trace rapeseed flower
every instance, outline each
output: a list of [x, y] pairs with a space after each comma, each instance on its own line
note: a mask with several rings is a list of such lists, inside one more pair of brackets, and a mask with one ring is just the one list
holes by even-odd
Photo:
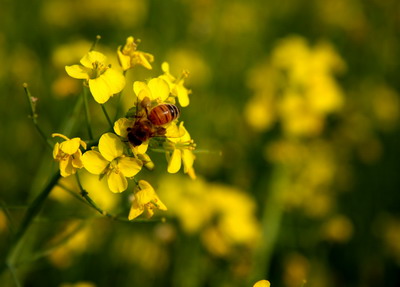
[[196, 147], [188, 132], [181, 122], [178, 128], [178, 134], [183, 135], [179, 137], [168, 137], [169, 133], [168, 130], [166, 135], [168, 140], [164, 145], [165, 149], [167, 150], [166, 155], [168, 163], [168, 169], [167, 169], [169, 173], [175, 173], [179, 171], [181, 167], [181, 163], [183, 162], [184, 169], [184, 173], [186, 173], [193, 179], [197, 178], [196, 177], [193, 165], [195, 159], [195, 155], [193, 153], [193, 149]]
[[86, 150], [86, 143], [81, 140], [81, 139], [77, 137], [72, 139], [70, 139], [64, 135], [57, 133], [51, 135], [54, 137], [62, 137], [65, 141], [60, 143], [56, 143], [53, 150], [53, 158], [60, 163], [59, 164], [60, 172], [61, 176], [66, 177], [77, 172], [75, 170], [83, 167], [82, 158], [82, 153], [79, 146], [81, 146]]
[[93, 150], [87, 152], [83, 155], [82, 159], [84, 166], [90, 173], [98, 175], [107, 175], [107, 180], [110, 190], [115, 193], [120, 193], [127, 189], [128, 185], [126, 177], [132, 177], [140, 171], [142, 166], [142, 162], [135, 158], [124, 155], [124, 146], [118, 136], [112, 133], [105, 133], [100, 137], [98, 148], [99, 151]]
[[129, 220], [133, 220], [145, 211], [148, 218], [152, 217], [154, 213], [153, 209], [166, 210], [168, 209], [164, 204], [159, 198], [153, 188], [148, 182], [144, 180], [140, 180], [137, 185], [135, 192], [134, 197], [128, 218]]
[[151, 64], [154, 60], [154, 56], [151, 54], [136, 50], [139, 42], [141, 41], [135, 39], [131, 36], [127, 38], [126, 43], [123, 47], [119, 47], [117, 52], [119, 61], [123, 70], [125, 71], [134, 67], [135, 66], [140, 65], [149, 70], [153, 69], [152, 68]]
[[99, 52], [95, 51], [89, 51], [80, 61], [81, 65], [66, 66], [65, 68], [68, 75], [74, 78], [87, 80], [86, 81], [89, 87], [90, 91], [97, 103], [103, 104], [108, 101], [110, 97], [117, 93], [121, 92], [125, 85], [125, 78], [121, 73], [105, 64], [106, 60], [106, 56]]
[[162, 65], [162, 71], [165, 73], [158, 78], [160, 78], [164, 79], [169, 85], [172, 95], [173, 95], [178, 98], [179, 102], [179, 104], [183, 107], [185, 107], [189, 105], [189, 96], [188, 96], [191, 92], [191, 90], [187, 89], [184, 85], [184, 81], [188, 76], [188, 71], [183, 71], [181, 77], [177, 79], [172, 75], [170, 73], [169, 65], [166, 61]]
[[151, 100], [149, 101], [165, 102], [167, 99], [170, 93], [170, 89], [168, 84], [164, 79], [158, 78], [153, 78], [147, 83], [140, 81], [135, 81], [133, 85], [133, 89], [140, 102], [146, 97], [147, 97]]

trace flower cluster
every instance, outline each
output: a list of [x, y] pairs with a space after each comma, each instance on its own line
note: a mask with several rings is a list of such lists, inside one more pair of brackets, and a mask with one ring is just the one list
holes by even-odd
[[[195, 157], [193, 152], [195, 145], [183, 123], [178, 121], [180, 110], [176, 104], [178, 101], [181, 107], [189, 106], [189, 95], [191, 91], [184, 86], [184, 81], [188, 75], [188, 71], [183, 71], [181, 77], [175, 77], [170, 73], [169, 64], [165, 62], [162, 66], [163, 74], [147, 81], [135, 81], [131, 87], [136, 97], [136, 105], [130, 108], [124, 117], [118, 118], [112, 123], [104, 105], [113, 95], [119, 95], [127, 85], [125, 75], [128, 70], [140, 65], [147, 69], [152, 69], [153, 55], [137, 50], [139, 41], [132, 37], [128, 37], [125, 45], [118, 48], [117, 55], [121, 67], [117, 69], [108, 65], [106, 56], [99, 52], [94, 50], [89, 51], [80, 61], [80, 65], [65, 66], [66, 73], [73, 78], [84, 80], [84, 89], [88, 88], [95, 101], [101, 105], [108, 121], [113, 127], [112, 131], [107, 131], [100, 136], [98, 141], [93, 140], [89, 120], [87, 122], [90, 140], [84, 141], [77, 137], [71, 139], [61, 134], [52, 134], [65, 140], [55, 144], [53, 154], [54, 159], [59, 162], [60, 172], [63, 178], [76, 173], [78, 169], [84, 168], [91, 173], [106, 179], [109, 189], [114, 193], [120, 193], [128, 189], [129, 184], [128, 180], [132, 178], [135, 185], [132, 205], [129, 215], [129, 220], [133, 220], [144, 212], [149, 218], [154, 214], [154, 209], [167, 210], [166, 206], [158, 197], [153, 187], [146, 180], [137, 180], [133, 178], [145, 167], [150, 170], [154, 168], [154, 164], [150, 157], [149, 151], [164, 152], [168, 163], [167, 172], [172, 173], [177, 173], [183, 165], [183, 171], [193, 179], [197, 178], [193, 166]], [[87, 146], [90, 141], [90, 150]], [[90, 115], [86, 114], [87, 120]]]

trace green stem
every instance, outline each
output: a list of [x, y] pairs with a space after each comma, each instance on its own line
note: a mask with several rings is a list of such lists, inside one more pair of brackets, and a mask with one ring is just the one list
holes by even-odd
[[[115, 115], [114, 122], [117, 121], [121, 107], [121, 101], [122, 95], [122, 91], [117, 94], [117, 102]], [[123, 71], [123, 75], [126, 79], [126, 72], [128, 71]]]
[[270, 263], [274, 252], [274, 248], [279, 235], [281, 223], [283, 215], [283, 207], [279, 194], [285, 184], [285, 177], [282, 173], [282, 169], [278, 167], [271, 178], [269, 179], [272, 185], [268, 185], [268, 183], [262, 184], [263, 190], [268, 190], [268, 194], [266, 198], [262, 220], [261, 238], [260, 242], [254, 251], [254, 264], [251, 279], [254, 282], [263, 278], [268, 278], [268, 272], [270, 268]]
[[88, 133], [90, 140], [93, 140], [93, 135], [91, 127], [91, 121], [89, 109], [88, 102], [88, 88], [86, 87], [83, 88], [83, 94], [82, 92], [84, 106], [85, 112], [85, 117]]
[[28, 84], [24, 82], [23, 87], [29, 103], [30, 109], [31, 112], [30, 117], [32, 120], [36, 129], [39, 133], [42, 138], [47, 144], [50, 148], [51, 150], [53, 149], [53, 145], [50, 139], [47, 137], [38, 124], [37, 120], [38, 116], [38, 114], [36, 112], [36, 103], [37, 99], [33, 97], [32, 96], [28, 88]]
[[113, 125], [111, 120], [103, 103], [102, 105], [101, 103], [101, 107], [104, 114], [111, 129], [112, 131], [113, 129]]
[[[52, 189], [57, 183], [60, 177], [59, 171], [57, 171], [51, 178], [48, 183], [42, 191], [34, 200], [29, 206], [27, 210], [20, 226], [13, 239], [12, 244], [8, 251], [6, 258], [7, 262], [7, 266], [13, 266], [21, 240], [34, 219], [43, 207], [44, 203]], [[1, 267], [0, 272], [2, 271]]]
[[8, 265], [8, 267], [9, 269], [15, 284], [18, 287], [22, 287], [21, 283], [20, 282], [16, 273], [16, 271], [14, 267], [15, 266]]
[[91, 207], [97, 211], [102, 215], [109, 217], [113, 219], [116, 219], [116, 216], [114, 216], [101, 209], [90, 197], [88, 194], [88, 193], [83, 187], [80, 180], [78, 173], [76, 173], [76, 177], [77, 181], [80, 191], [81, 196], [82, 196]]

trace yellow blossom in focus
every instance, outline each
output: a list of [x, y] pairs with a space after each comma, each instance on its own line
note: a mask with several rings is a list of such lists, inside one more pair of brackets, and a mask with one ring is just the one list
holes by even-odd
[[140, 180], [138, 183], [128, 218], [129, 220], [133, 220], [144, 212], [146, 212], [148, 218], [152, 217], [154, 213], [153, 209], [167, 210], [167, 208], [161, 201], [155, 192], [152, 186], [146, 181]]
[[168, 83], [164, 80], [160, 78], [153, 78], [147, 83], [140, 81], [135, 81], [133, 85], [133, 89], [140, 103], [146, 97], [150, 99], [150, 101], [165, 102], [169, 95], [170, 91], [170, 89]]
[[183, 122], [181, 122], [178, 128], [178, 133], [183, 135], [180, 137], [168, 137], [168, 132], [167, 134], [168, 142], [164, 144], [167, 150], [173, 150], [171, 151], [167, 151], [166, 155], [168, 163], [168, 169], [167, 169], [169, 173], [175, 173], [179, 171], [181, 167], [182, 161], [184, 168], [184, 173], [188, 174], [194, 180], [196, 177], [193, 165], [195, 159], [195, 155], [193, 153], [194, 145], [189, 133], [187, 131], [183, 125]]
[[128, 185], [127, 181], [125, 177], [132, 177], [140, 171], [142, 166], [142, 162], [136, 158], [130, 157], [124, 155], [124, 146], [123, 144], [117, 135], [110, 133], [106, 133], [101, 136], [98, 147], [99, 151], [92, 150], [85, 153], [82, 158], [85, 168], [91, 173], [97, 175], [107, 175], [107, 180], [110, 190], [115, 193], [121, 192], [127, 189]]
[[269, 281], [267, 280], [259, 280], [261, 281], [257, 281], [253, 286], [254, 287], [269, 287], [271, 286]]
[[173, 95], [178, 98], [179, 102], [179, 104], [183, 107], [185, 107], [189, 105], [189, 94], [192, 92], [184, 86], [184, 80], [188, 77], [188, 73], [185, 69], [182, 73], [181, 77], [177, 79], [172, 75], [170, 73], [169, 65], [166, 61], [162, 65], [162, 69], [164, 73], [164, 74], [159, 77], [160, 78], [164, 79], [169, 85], [172, 95]]
[[82, 154], [80, 147], [81, 146], [86, 150], [86, 143], [81, 140], [81, 139], [77, 137], [72, 139], [71, 139], [61, 134], [55, 133], [51, 135], [54, 137], [62, 137], [65, 141], [60, 143], [56, 143], [53, 150], [53, 158], [60, 163], [59, 164], [60, 172], [61, 176], [66, 177], [77, 172], [75, 170], [83, 167], [82, 158], [81, 160]]
[[66, 66], [65, 68], [68, 75], [74, 78], [86, 80], [89, 87], [90, 91], [94, 98], [98, 103], [102, 104], [108, 101], [110, 97], [117, 93], [121, 92], [125, 85], [125, 78], [121, 73], [105, 64], [106, 60], [106, 56], [99, 52], [95, 51], [89, 51], [80, 61], [81, 65]]
[[143, 52], [137, 50], [138, 43], [141, 41], [137, 40], [135, 41], [133, 37], [131, 36], [127, 38], [126, 43], [123, 47], [119, 47], [117, 52], [119, 61], [123, 70], [125, 71], [134, 67], [135, 66], [140, 65], [147, 69], [151, 70], [152, 68], [151, 64], [154, 60], [154, 56], [148, 53]]

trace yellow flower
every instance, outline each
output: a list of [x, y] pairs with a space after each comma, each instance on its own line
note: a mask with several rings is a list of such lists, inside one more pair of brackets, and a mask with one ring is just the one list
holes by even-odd
[[65, 68], [68, 75], [74, 78], [87, 80], [91, 93], [96, 101], [101, 104], [107, 102], [111, 96], [122, 91], [125, 85], [125, 78], [120, 72], [105, 65], [106, 60], [106, 56], [99, 52], [95, 51], [89, 51], [80, 61], [81, 65], [66, 66]]
[[166, 102], [164, 101], [168, 98], [170, 91], [170, 89], [168, 83], [164, 80], [160, 78], [152, 78], [147, 84], [144, 82], [138, 81], [134, 82], [133, 87], [133, 89], [140, 102], [146, 97], [147, 97], [151, 100], [149, 101]]
[[259, 280], [261, 281], [257, 281], [253, 286], [254, 287], [269, 287], [271, 286], [269, 281], [267, 280]]
[[51, 135], [54, 137], [60, 137], [66, 140], [61, 143], [56, 143], [53, 150], [53, 158], [57, 161], [59, 161], [59, 165], [61, 176], [66, 177], [74, 173], [75, 175], [76, 169], [84, 167], [81, 159], [82, 153], [79, 146], [81, 146], [86, 150], [86, 143], [81, 140], [81, 139], [77, 137], [72, 139], [71, 139], [61, 134], [55, 133]]
[[123, 48], [119, 47], [117, 52], [119, 61], [123, 70], [125, 71], [137, 65], [141, 65], [147, 69], [151, 70], [152, 68], [150, 63], [154, 61], [154, 56], [148, 53], [143, 52], [137, 50], [137, 46], [140, 41], [138, 40], [135, 41], [133, 37], [128, 37]]
[[92, 150], [85, 153], [82, 158], [85, 167], [90, 173], [98, 175], [107, 175], [107, 180], [110, 190], [115, 193], [121, 192], [127, 189], [128, 185], [127, 181], [125, 177], [132, 177], [140, 171], [142, 166], [142, 162], [136, 158], [124, 156], [124, 146], [118, 136], [112, 133], [105, 133], [100, 138], [98, 147], [99, 151]]
[[130, 211], [128, 218], [129, 220], [133, 220], [144, 212], [146, 212], [148, 218], [152, 217], [154, 213], [153, 209], [167, 210], [167, 208], [161, 201], [158, 197], [153, 188], [147, 181], [141, 180], [138, 183]]
[[[179, 137], [169, 137], [169, 130], [167, 133], [168, 142], [165, 143], [164, 146], [167, 150], [166, 155], [168, 163], [168, 169], [167, 169], [169, 173], [175, 173], [179, 171], [181, 167], [181, 162], [183, 162], [184, 168], [184, 173], [187, 173], [192, 179], [196, 178], [195, 172], [193, 168], [195, 157], [192, 151], [195, 147], [194, 143], [189, 134], [183, 125], [183, 122], [181, 122], [178, 128], [178, 134], [183, 135]], [[173, 133], [176, 134], [176, 132]]]
[[181, 77], [178, 79], [171, 75], [170, 72], [169, 65], [166, 61], [162, 65], [162, 69], [164, 73], [164, 74], [159, 77], [160, 78], [164, 79], [169, 85], [172, 94], [178, 98], [179, 102], [179, 104], [183, 107], [185, 107], [189, 105], [189, 97], [188, 95], [192, 92], [184, 86], [184, 80], [188, 77], [188, 73], [187, 71], [183, 71]]

